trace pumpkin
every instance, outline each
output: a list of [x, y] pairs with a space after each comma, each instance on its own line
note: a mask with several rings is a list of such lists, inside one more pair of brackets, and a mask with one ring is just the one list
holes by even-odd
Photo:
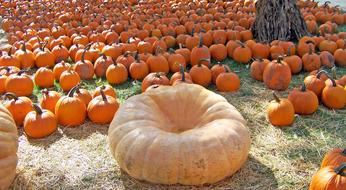
[[335, 65], [335, 59], [334, 57], [330, 52], [326, 51], [321, 51], [319, 57], [320, 55], [320, 58], [322, 66], [329, 68], [333, 68]]
[[279, 99], [275, 93], [273, 93], [274, 100], [270, 102], [270, 103], [267, 108], [267, 116], [269, 121], [272, 125], [281, 127], [284, 126], [289, 126], [293, 124], [294, 120], [294, 116], [295, 112], [294, 107], [290, 101], [288, 99], [284, 98]]
[[102, 89], [101, 91], [100, 89], [101, 96], [98, 96], [92, 99], [88, 105], [87, 110], [88, 116], [91, 121], [95, 123], [102, 124], [107, 124], [111, 122], [115, 114], [118, 109], [119, 105], [114, 97], [106, 95], [105, 94]]
[[162, 54], [163, 53], [161, 48], [159, 46], [156, 50], [155, 55], [152, 55], [147, 59], [146, 64], [148, 65], [149, 69], [149, 71], [153, 73], [154, 72], [161, 72], [168, 73], [169, 71], [169, 64], [167, 60]]
[[337, 49], [334, 53], [335, 61], [337, 64], [337, 65], [342, 67], [346, 66], [346, 42], [345, 45], [343, 48], [344, 49]]
[[294, 107], [295, 113], [303, 115], [308, 115], [312, 114], [318, 109], [318, 105], [319, 103], [318, 98], [314, 92], [307, 89], [306, 88], [305, 84], [303, 83], [302, 87], [300, 89], [296, 88], [291, 91], [288, 96], [288, 100], [292, 103]]
[[36, 53], [35, 58], [35, 65], [38, 67], [53, 67], [56, 61], [55, 58], [54, 54], [53, 54], [47, 49], [44, 47], [47, 45], [47, 41], [43, 47], [39, 49], [38, 53]]
[[227, 49], [225, 45], [223, 44], [214, 44], [209, 47], [209, 48], [211, 55], [211, 57], [217, 61], [221, 61], [225, 59], [227, 56]]
[[39, 138], [43, 138], [48, 136], [57, 130], [57, 120], [55, 116], [52, 112], [48, 110], [42, 109], [37, 105], [33, 103], [33, 107], [35, 110], [28, 113], [25, 118], [24, 121], [23, 127], [24, 131], [28, 137], [37, 139]]
[[64, 92], [69, 91], [75, 86], [80, 83], [81, 79], [78, 73], [73, 70], [72, 71], [72, 66], [68, 68], [69, 69], [61, 73], [59, 81], [61, 87]]
[[31, 51], [26, 49], [26, 46], [24, 42], [23, 41], [21, 48], [22, 49], [17, 50], [14, 55], [20, 62], [20, 68], [26, 69], [27, 68], [31, 68], [35, 66], [35, 56]]
[[114, 43], [116, 44], [108, 45], [104, 46], [101, 52], [103, 52], [101, 53], [107, 56], [109, 56], [116, 60], [118, 57], [122, 55], [122, 49], [121, 45]]
[[190, 59], [191, 51], [189, 49], [185, 48], [182, 47], [182, 44], [179, 44], [179, 49], [175, 50], [175, 53], [178, 54], [182, 55], [185, 59], [185, 63], [187, 64], [190, 63]]
[[301, 39], [300, 40], [298, 44], [297, 51], [298, 49], [298, 55], [301, 57], [303, 57], [305, 54], [310, 52], [311, 50], [313, 54], [315, 51], [315, 43], [313, 39], [309, 37], [305, 37]]
[[149, 72], [149, 68], [147, 64], [144, 61], [140, 60], [140, 55], [136, 54], [135, 56], [135, 60], [130, 66], [129, 71], [131, 78], [133, 78], [135, 80], [141, 80], [146, 76], [147, 76]]
[[239, 41], [235, 41], [231, 40], [227, 42], [227, 45], [226, 43], [228, 57], [233, 58], [234, 52], [235, 49], [241, 46], [239, 42], [238, 44]]
[[53, 70], [54, 76], [54, 77], [56, 81], [59, 81], [60, 77], [62, 73], [63, 72], [67, 70], [68, 70], [69, 66], [70, 68], [71, 66], [70, 64], [63, 61], [62, 61], [58, 63], [54, 66]]
[[327, 51], [333, 54], [334, 54], [334, 53], [338, 48], [337, 44], [335, 44], [337, 43], [329, 39], [325, 39], [327, 40], [323, 40], [319, 45], [319, 50], [322, 51]]
[[265, 67], [263, 74], [263, 80], [265, 85], [269, 88], [275, 90], [286, 90], [288, 87], [291, 81], [291, 72], [290, 68], [287, 64], [287, 63], [283, 61], [283, 57], [279, 55], [278, 59], [271, 62]]
[[10, 112], [2, 105], [0, 105], [0, 146], [1, 146], [0, 153], [0, 168], [1, 166], [0, 175], [0, 189], [8, 189], [14, 179], [16, 175], [16, 168], [18, 159], [17, 155], [18, 143], [18, 133], [17, 128]]
[[27, 71], [26, 70], [22, 70], [16, 74], [10, 75], [6, 80], [5, 86], [6, 92], [10, 92], [15, 94], [18, 96], [29, 96], [32, 94], [34, 86], [34, 82], [32, 80], [29, 75], [23, 74]]
[[55, 108], [56, 104], [61, 97], [61, 96], [58, 92], [54, 91], [50, 91], [46, 89], [44, 89], [40, 92], [42, 93], [42, 97], [40, 101], [40, 106], [44, 109], [51, 111], [53, 113], [55, 113]]
[[229, 68], [225, 66], [224, 65], [225, 72], [223, 72], [218, 75], [216, 79], [216, 83], [215, 83], [218, 90], [218, 91], [223, 92], [231, 92], [238, 91], [240, 87], [240, 80], [238, 76], [238, 75], [233, 72], [231, 72]]
[[19, 59], [15, 56], [12, 55], [12, 49], [11, 47], [7, 54], [5, 54], [1, 56], [0, 57], [0, 66], [13, 66], [19, 68], [21, 68], [21, 65]]
[[151, 73], [149, 74], [143, 79], [141, 89], [144, 93], [149, 86], [157, 84], [158, 85], [170, 85], [169, 79], [166, 77], [164, 73], [160, 73], [159, 72], [155, 73]]
[[75, 88], [76, 88], [73, 94], [73, 97], [75, 97], [79, 99], [84, 103], [85, 103], [86, 107], [87, 107], [89, 103], [92, 99], [92, 96], [88, 90], [84, 89], [82, 89], [80, 84], [79, 84], [74, 87]]
[[279, 45], [280, 41], [277, 41], [277, 43], [273, 43], [273, 44], [270, 48], [270, 55], [272, 60], [274, 60], [278, 58], [279, 56], [283, 56], [285, 53], [285, 51], [283, 47]]
[[63, 60], [63, 61], [67, 61], [69, 57], [69, 50], [64, 46], [60, 42], [60, 44], [56, 46], [52, 49], [52, 53], [55, 57], [55, 60], [59, 62]]
[[328, 166], [321, 168], [317, 173], [316, 172], [312, 178], [310, 185], [309, 190], [340, 190], [344, 189], [345, 186], [346, 188], [346, 163], [342, 163], [342, 164], [336, 167], [334, 166]]
[[325, 106], [331, 109], [342, 109], [346, 104], [346, 90], [341, 86], [336, 84], [335, 80], [331, 78], [329, 79], [333, 82], [328, 84], [327, 84], [325, 88], [322, 91], [322, 101]]
[[307, 76], [304, 80], [304, 83], [307, 89], [312, 91], [317, 95], [315, 96], [320, 97], [321, 94], [323, 89], [324, 89], [326, 85], [324, 80], [321, 78], [322, 74], [326, 74], [327, 73], [323, 70], [321, 70], [315, 75], [311, 75]]
[[53, 71], [45, 67], [40, 67], [36, 72], [34, 76], [34, 81], [37, 86], [41, 88], [46, 88], [54, 86], [54, 81], [55, 77]]
[[287, 56], [284, 57], [283, 61], [287, 63], [289, 66], [292, 74], [296, 74], [300, 72], [302, 69], [302, 59], [298, 56], [294, 54], [292, 56], [291, 52], [291, 48], [293, 48], [296, 46], [291, 46], [288, 48], [288, 52]]
[[186, 67], [186, 62], [184, 56], [183, 56], [180, 54], [174, 53], [176, 52], [172, 49], [170, 49], [170, 54], [168, 55], [168, 59], [167, 59], [169, 64], [170, 72], [173, 72], [174, 73], [179, 71], [180, 67], [180, 65], [184, 67], [185, 69]]
[[101, 92], [100, 92], [102, 89], [105, 94], [114, 98], [118, 97], [117, 96], [115, 89], [112, 86], [108, 85], [103, 85], [101, 86], [96, 88], [93, 94], [92, 93], [92, 98], [94, 98], [101, 95]]
[[251, 47], [252, 53], [254, 58], [258, 58], [259, 60], [259, 58], [266, 59], [269, 57], [270, 53], [270, 46], [266, 44], [259, 43], [255, 43], [252, 47], [252, 49]]
[[3, 105], [7, 108], [12, 115], [15, 122], [17, 126], [21, 126], [23, 123], [25, 116], [31, 111], [33, 111], [32, 103], [30, 99], [26, 97], [23, 96], [19, 97], [12, 93], [5, 93], [4, 96], [5, 101], [3, 101]]
[[6, 75], [1, 75], [0, 73], [0, 94], [2, 94], [6, 92], [6, 88], [5, 88], [7, 77]]
[[313, 52], [312, 48], [311, 46], [308, 53], [307, 53], [302, 57], [303, 65], [304, 70], [309, 72], [315, 70], [319, 69], [321, 66], [321, 62], [320, 58], [317, 54]]
[[132, 53], [130, 52], [125, 52], [124, 54], [119, 56], [116, 60], [117, 63], [123, 64], [126, 68], [128, 71], [130, 66], [135, 60], [135, 59], [132, 55], [131, 57]]
[[[200, 35], [199, 43], [197, 47], [194, 47], [191, 51], [190, 59], [192, 67], [193, 66], [199, 64], [201, 59], [206, 60], [210, 60], [211, 56], [210, 52], [208, 48], [209, 47], [204, 46], [203, 43], [203, 37], [204, 36]], [[209, 61], [205, 61], [202, 63], [206, 66], [209, 66]]]
[[209, 60], [202, 60], [204, 59], [200, 60], [198, 64], [193, 66], [190, 70], [190, 72], [189, 73], [192, 79], [193, 83], [198, 84], [202, 86], [206, 87], [211, 83], [212, 79], [212, 74], [210, 70], [206, 65], [205, 65], [201, 63], [208, 61], [209, 63]]
[[84, 121], [86, 117], [86, 106], [85, 104], [80, 98], [74, 97], [74, 94], [77, 89], [77, 85], [76, 87], [72, 88], [67, 95], [60, 98], [56, 104], [55, 111], [56, 117], [58, 121], [58, 124], [68, 127], [75, 127], [81, 125]]
[[94, 70], [96, 77], [104, 77], [106, 75], [106, 71], [109, 66], [113, 63], [112, 57], [104, 55], [103, 53], [98, 59], [97, 58], [94, 64]]
[[334, 148], [334, 149], [328, 152], [324, 157], [321, 163], [321, 168], [328, 166], [331, 166], [336, 167], [346, 162], [346, 149], [336, 148]]
[[219, 63], [215, 65], [210, 69], [212, 73], [212, 81], [215, 85], [216, 81], [216, 79], [220, 73], [222, 73], [226, 72], [225, 68], [229, 68], [228, 69], [230, 68], [226, 65], [224, 65], [220, 62], [217, 62]]
[[263, 81], [263, 73], [265, 68], [270, 62], [270, 61], [266, 59], [258, 58], [253, 61], [250, 67], [250, 74], [252, 78], [259, 81]]
[[181, 64], [180, 67], [180, 71], [173, 74], [170, 80], [170, 84], [173, 86], [174, 86], [181, 83], [188, 83], [192, 84], [193, 83], [192, 80], [191, 76], [187, 73], [186, 73], [184, 68]]
[[240, 47], [235, 48], [233, 52], [233, 58], [236, 62], [246, 64], [251, 60], [252, 56], [252, 52], [250, 48], [245, 45], [245, 44], [238, 41], [238, 45], [239, 43]]
[[85, 47], [84, 45], [80, 44], [73, 44], [69, 49], [69, 56], [73, 62], [77, 61], [75, 59], [76, 55], [79, 50], [83, 50]]
[[85, 60], [85, 52], [87, 51], [83, 51], [82, 55], [80, 60], [75, 63], [74, 68], [75, 72], [78, 73], [78, 74], [82, 80], [91, 80], [93, 78], [94, 74], [94, 67], [90, 60]]
[[183, 83], [175, 86], [160, 86], [139, 95], [133, 96], [126, 100], [120, 107], [109, 128], [108, 135], [111, 152], [122, 170], [138, 180], [145, 180], [152, 183], [194, 185], [214, 183], [234, 174], [246, 161], [250, 145], [250, 136], [244, 120], [240, 113], [221, 96], [197, 85]]
[[[121, 64], [117, 64], [113, 59], [113, 64], [112, 64], [107, 68], [106, 73], [106, 77], [107, 81], [111, 84], [115, 84], [117, 85], [125, 82], [128, 78], [128, 72], [125, 66]], [[131, 66], [130, 67], [131, 69]]]

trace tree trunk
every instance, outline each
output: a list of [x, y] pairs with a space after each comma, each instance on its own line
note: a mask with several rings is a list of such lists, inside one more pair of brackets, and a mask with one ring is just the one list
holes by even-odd
[[308, 33], [306, 24], [298, 7], [295, 0], [258, 0], [256, 3], [256, 18], [254, 23], [252, 27], [252, 31], [255, 39], [261, 42], [270, 42], [274, 40], [298, 40], [302, 37], [309, 34]]

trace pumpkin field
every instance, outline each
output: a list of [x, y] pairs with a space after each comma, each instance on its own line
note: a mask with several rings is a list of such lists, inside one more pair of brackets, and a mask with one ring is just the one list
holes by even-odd
[[[231, 1], [215, 0], [163, 0], [82, 0], [44, 0], [36, 1], [2, 0], [0, 6], [0, 189], [164, 189], [305, 190], [346, 190], [346, 11], [346, 5], [344, 1], [319, 2], [311, 0], [235, 0]], [[270, 22], [272, 15], [282, 15], [275, 18], [280, 23]]]

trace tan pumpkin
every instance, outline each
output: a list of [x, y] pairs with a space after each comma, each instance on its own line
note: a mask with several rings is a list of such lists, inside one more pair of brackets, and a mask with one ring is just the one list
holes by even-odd
[[10, 186], [16, 175], [16, 168], [18, 159], [17, 155], [18, 143], [18, 135], [17, 128], [11, 114], [4, 106], [0, 104], [0, 148], [1, 146], [0, 153], [0, 189], [6, 189]]
[[243, 117], [225, 98], [198, 85], [181, 83], [172, 87], [160, 86], [145, 93], [131, 97], [121, 105], [110, 126], [108, 133], [111, 152], [122, 170], [138, 180], [145, 180], [153, 183], [194, 185], [214, 183], [234, 174], [243, 165], [247, 158], [250, 145], [250, 136]]

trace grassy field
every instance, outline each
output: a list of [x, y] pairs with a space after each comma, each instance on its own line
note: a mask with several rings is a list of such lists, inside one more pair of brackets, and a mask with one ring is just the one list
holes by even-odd
[[[245, 65], [240, 65], [228, 59], [223, 62], [229, 66], [241, 77], [241, 90], [236, 93], [221, 93], [225, 98], [239, 110], [246, 119], [251, 133], [252, 145], [248, 161], [238, 173], [216, 184], [192, 187], [156, 185], [138, 181], [130, 177], [121, 171], [116, 162], [110, 154], [107, 136], [108, 125], [96, 125], [87, 121], [82, 126], [75, 128], [69, 128], [59, 127], [58, 131], [49, 137], [41, 140], [29, 140], [20, 128], [19, 148], [18, 152], [19, 160], [16, 177], [11, 189], [153, 189], [242, 189], [246, 190], [259, 189], [269, 189], [296, 190], [307, 189], [312, 175], [316, 172], [325, 152], [335, 147], [346, 147], [345, 137], [346, 133], [346, 110], [330, 110], [321, 105], [316, 113], [310, 116], [296, 116], [295, 122], [293, 126], [281, 129], [271, 126], [267, 121], [265, 111], [270, 100], [272, 91], [267, 89], [263, 84], [252, 79], [249, 75], [249, 68]], [[116, 87], [119, 101], [123, 102], [129, 97], [140, 93], [140, 82], [129, 81], [122, 85]], [[301, 84], [307, 73], [302, 73], [293, 77], [289, 90], [279, 93], [280, 97], [287, 97], [288, 91]], [[91, 91], [97, 86], [106, 83], [103, 78], [91, 81], [85, 81], [83, 86]], [[346, 68], [338, 68], [338, 77], [346, 73]], [[38, 100], [40, 89], [35, 89], [35, 94], [31, 99]], [[217, 93], [214, 86], [208, 88]], [[345, 25], [339, 30], [346, 31]], [[55, 90], [59, 90], [58, 84]], [[1, 33], [1, 37], [5, 36]]]

